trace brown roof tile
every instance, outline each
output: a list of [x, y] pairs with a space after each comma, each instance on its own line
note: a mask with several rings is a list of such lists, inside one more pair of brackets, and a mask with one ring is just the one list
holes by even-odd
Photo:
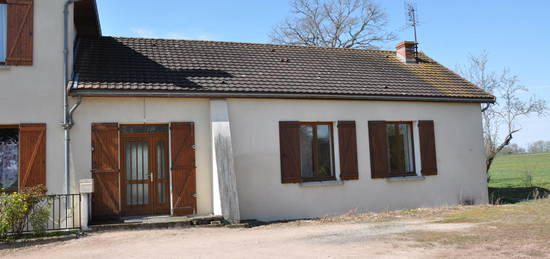
[[96, 39], [84, 39], [80, 42], [75, 70], [79, 77], [77, 89], [72, 89], [73, 93], [95, 90], [109, 90], [113, 92], [124, 90], [134, 91], [207, 93], [216, 93], [218, 97], [231, 93], [264, 93], [302, 96], [310, 94], [318, 96], [377, 96], [454, 98], [493, 101], [495, 98], [421, 53], [419, 64], [405, 64], [398, 60], [394, 51], [368, 50], [290, 46], [263, 44], [178, 40], [103, 37]]

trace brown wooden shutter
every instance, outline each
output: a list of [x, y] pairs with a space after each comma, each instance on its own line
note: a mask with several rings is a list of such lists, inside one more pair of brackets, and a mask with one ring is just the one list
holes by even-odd
[[33, 61], [33, 0], [7, 0], [7, 42], [6, 65], [32, 65]]
[[117, 123], [94, 123], [92, 126], [92, 176], [95, 184], [92, 205], [92, 216], [94, 220], [101, 219], [111, 219], [120, 217], [120, 192], [119, 148], [119, 132]]
[[280, 155], [281, 167], [281, 183], [298, 183], [302, 181], [301, 174], [300, 148], [300, 144], [299, 129], [300, 125], [299, 122], [291, 121], [281, 121], [279, 124]]
[[384, 178], [389, 177], [389, 167], [387, 146], [386, 125], [384, 121], [369, 121], [369, 135], [371, 166], [371, 178]]
[[340, 176], [342, 180], [356, 180], [359, 178], [358, 173], [357, 150], [356, 131], [356, 125], [355, 121], [339, 121], [338, 124], [339, 146], [340, 164]]
[[196, 175], [195, 152], [194, 123], [192, 122], [172, 122], [170, 126], [171, 146], [171, 171], [172, 175], [173, 215], [187, 215], [196, 214]]
[[23, 190], [24, 188], [39, 185], [46, 185], [46, 124], [21, 124], [19, 131], [19, 161], [20, 165], [19, 186], [19, 190]]
[[418, 125], [419, 129], [420, 146], [421, 162], [421, 173], [426, 176], [431, 175], [437, 175], [437, 166], [436, 151], [435, 142], [434, 125], [434, 121], [419, 121]]

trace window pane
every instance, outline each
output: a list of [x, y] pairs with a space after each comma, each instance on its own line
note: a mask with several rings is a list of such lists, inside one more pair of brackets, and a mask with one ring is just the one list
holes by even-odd
[[164, 142], [160, 141], [158, 142], [157, 143], [157, 178], [159, 179], [163, 179], [165, 174], [165, 154]]
[[6, 49], [7, 39], [6, 41], [7, 35], [7, 5], [5, 4], [0, 4], [0, 62], [4, 62], [6, 57]]
[[145, 180], [149, 179], [149, 169], [148, 161], [149, 163], [148, 154], [148, 142], [127, 142], [126, 145], [126, 172], [127, 180]]
[[311, 177], [314, 175], [313, 172], [313, 127], [310, 125], [300, 125], [300, 146], [301, 168], [301, 173], [302, 177]]
[[137, 125], [133, 126], [121, 126], [120, 132], [123, 134], [136, 133], [161, 133], [168, 132], [168, 125]]
[[332, 163], [331, 154], [332, 149], [331, 147], [332, 143], [331, 142], [331, 134], [329, 125], [317, 125], [318, 150], [319, 172], [319, 176], [324, 177], [332, 176], [332, 170], [331, 161]]
[[399, 150], [397, 145], [396, 129], [396, 125], [394, 124], [389, 124], [386, 126], [386, 130], [388, 142], [388, 154], [390, 171], [395, 172], [399, 171], [399, 161], [398, 152]]
[[19, 151], [18, 140], [18, 129], [0, 129], [0, 189], [4, 189], [10, 191], [18, 191], [18, 155]]
[[414, 171], [413, 164], [413, 155], [412, 138], [412, 134], [410, 124], [401, 124], [399, 126], [400, 128], [400, 132], [401, 142], [403, 146], [402, 152], [403, 162], [403, 167], [406, 173], [407, 172], [412, 172]]

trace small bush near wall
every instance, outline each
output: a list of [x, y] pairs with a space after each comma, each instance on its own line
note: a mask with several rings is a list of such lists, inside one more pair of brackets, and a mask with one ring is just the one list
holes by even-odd
[[0, 193], [0, 239], [5, 240], [11, 237], [15, 239], [19, 238], [22, 235], [26, 225], [30, 223], [33, 229], [37, 234], [41, 234], [45, 232], [49, 214], [46, 198], [46, 187], [42, 185], [24, 189], [22, 192], [16, 193]]

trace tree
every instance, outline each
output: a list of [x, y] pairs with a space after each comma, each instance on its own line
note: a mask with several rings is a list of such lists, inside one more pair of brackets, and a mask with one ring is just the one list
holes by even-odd
[[488, 172], [496, 155], [505, 147], [509, 145], [515, 133], [521, 130], [518, 120], [523, 117], [527, 117], [533, 115], [542, 116], [546, 113], [547, 107], [545, 101], [532, 96], [526, 99], [519, 98], [529, 91], [525, 86], [520, 85], [517, 76], [512, 74], [509, 69], [504, 69], [500, 74], [490, 71], [488, 67], [488, 53], [484, 51], [478, 56], [470, 56], [468, 63], [465, 68], [459, 66], [457, 69], [460, 74], [471, 82], [497, 97], [495, 104], [490, 104], [484, 109], [482, 114], [483, 124], [484, 142], [486, 157], [486, 168]]
[[550, 152], [550, 141], [544, 141], [540, 140], [529, 144], [528, 147], [529, 154], [530, 153], [539, 153]]
[[519, 154], [524, 153], [526, 152], [524, 148], [520, 147], [519, 145], [514, 143], [515, 144], [511, 144], [503, 148], [500, 152], [500, 153], [505, 154]]
[[394, 33], [384, 31], [387, 24], [387, 17], [384, 11], [376, 4], [370, 0], [294, 0], [291, 4], [293, 15], [285, 20], [274, 28], [270, 35], [271, 41], [277, 44], [316, 46], [347, 48], [378, 48], [380, 44], [390, 41], [395, 39]]

